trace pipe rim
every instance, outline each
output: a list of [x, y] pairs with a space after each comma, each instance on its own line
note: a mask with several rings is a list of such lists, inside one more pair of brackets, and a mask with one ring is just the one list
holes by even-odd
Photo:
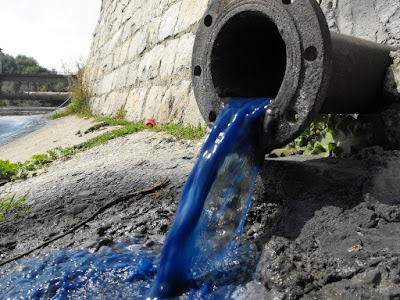
[[[219, 96], [214, 85], [212, 73], [212, 52], [219, 33], [226, 24], [233, 18], [244, 12], [259, 13], [275, 24], [286, 47], [286, 69], [279, 91], [269, 108], [264, 121], [264, 133], [269, 135], [269, 144], [264, 146], [270, 150], [275, 147], [279, 147], [298, 136], [310, 123], [314, 115], [319, 109], [326, 93], [331, 66], [331, 47], [329, 30], [322, 12], [316, 0], [273, 0], [269, 1], [243, 0], [215, 0], [211, 4], [201, 20], [195, 39], [192, 60], [192, 81], [196, 100], [203, 117], [210, 127], [225, 103], [229, 98], [223, 99]], [[309, 20], [306, 24], [303, 19]]]

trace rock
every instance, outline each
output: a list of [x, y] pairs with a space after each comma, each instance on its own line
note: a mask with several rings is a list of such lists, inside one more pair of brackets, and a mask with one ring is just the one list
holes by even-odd
[[0, 240], [0, 248], [5, 248], [9, 250], [14, 249], [15, 249], [16, 243], [17, 245], [17, 240], [15, 239], [11, 236], [6, 236]]
[[400, 50], [398, 51], [391, 52], [391, 57], [393, 61], [392, 65], [389, 67], [384, 81], [384, 90], [385, 94], [384, 94], [386, 102], [393, 102], [400, 101]]

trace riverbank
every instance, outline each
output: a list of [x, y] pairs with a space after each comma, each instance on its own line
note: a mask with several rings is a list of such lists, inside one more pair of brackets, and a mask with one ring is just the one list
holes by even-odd
[[52, 121], [50, 115], [41, 117], [48, 121], [43, 127], [29, 134], [16, 139], [9, 143], [0, 147], [0, 160], [10, 160], [10, 162], [23, 162], [31, 158], [35, 154], [42, 154], [49, 150], [59, 147], [68, 147], [77, 145], [106, 132], [109, 132], [117, 127], [103, 127], [99, 129], [85, 134], [85, 131], [94, 125], [93, 119], [83, 118], [79, 118], [75, 116], [69, 116], [53, 120]]
[[2, 146], [43, 127], [50, 122], [51, 119], [49, 114], [57, 109], [53, 107], [29, 107], [7, 106], [0, 106], [0, 146]]

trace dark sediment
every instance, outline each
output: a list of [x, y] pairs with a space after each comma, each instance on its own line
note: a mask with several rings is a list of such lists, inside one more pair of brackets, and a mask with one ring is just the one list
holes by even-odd
[[[397, 171], [400, 166], [400, 151], [385, 151], [379, 147], [363, 149], [359, 154], [346, 159], [332, 159], [304, 160], [304, 157], [291, 157], [283, 159], [270, 159], [266, 161], [258, 179], [252, 206], [246, 221], [242, 242], [257, 251], [254, 260], [254, 277], [263, 284], [258, 285], [246, 278], [239, 279], [238, 283], [249, 299], [372, 299], [397, 299], [400, 295], [400, 177]], [[46, 173], [23, 182], [8, 184], [2, 187], [1, 193], [22, 195], [29, 191], [27, 204], [30, 208], [29, 214], [7, 215], [5, 221], [0, 224], [0, 253], [3, 260], [18, 254], [66, 230], [88, 217], [108, 201], [126, 194], [149, 187], [160, 178], [169, 178], [169, 184], [151, 194], [132, 198], [118, 204], [75, 232], [55, 242], [45, 249], [38, 251], [44, 253], [50, 248], [98, 248], [112, 244], [116, 240], [137, 240], [150, 247], [164, 238], [173, 219], [180, 192], [199, 151], [198, 142], [171, 141], [170, 137], [160, 134], [143, 132], [112, 141], [106, 145], [100, 146], [67, 160], [54, 163]], [[267, 292], [264, 286], [272, 291]]]
[[269, 231], [263, 224], [262, 257], [257, 268], [257, 279], [267, 287], [286, 299], [397, 299], [400, 295], [400, 195], [399, 176], [395, 171], [399, 166], [400, 151], [384, 151], [378, 147], [363, 150], [360, 155], [349, 159], [324, 159], [301, 162], [290, 159], [278, 161], [268, 161], [261, 175], [263, 185], [259, 186], [259, 192], [265, 200], [276, 204], [278, 213]]

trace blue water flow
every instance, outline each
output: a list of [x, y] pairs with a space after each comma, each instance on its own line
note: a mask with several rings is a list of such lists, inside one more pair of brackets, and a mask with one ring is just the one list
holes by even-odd
[[238, 247], [246, 214], [249, 208], [254, 184], [258, 169], [263, 159], [263, 154], [259, 144], [265, 110], [271, 100], [264, 98], [258, 99], [233, 99], [227, 103], [214, 124], [200, 152], [200, 156], [187, 180], [182, 192], [176, 215], [161, 253], [161, 245], [149, 249], [140, 244], [117, 244], [113, 248], [103, 247], [97, 252], [86, 250], [73, 250], [53, 251], [45, 257], [33, 257], [10, 264], [0, 271], [0, 299], [161, 299], [184, 294], [184, 299], [228, 299], [236, 290], [231, 284], [235, 277], [244, 276], [245, 269], [236, 269], [240, 262], [253, 255], [250, 247]]
[[270, 104], [270, 99], [259, 98], [255, 99], [249, 99], [237, 98], [228, 102], [218, 117], [201, 150], [200, 156], [188, 178], [182, 192], [176, 215], [167, 237], [163, 250], [156, 280], [149, 294], [149, 298], [160, 298], [177, 294], [188, 286], [190, 281], [212, 270], [217, 269], [238, 241], [250, 203], [258, 167], [263, 158], [259, 143], [261, 134], [262, 122], [266, 107]]

